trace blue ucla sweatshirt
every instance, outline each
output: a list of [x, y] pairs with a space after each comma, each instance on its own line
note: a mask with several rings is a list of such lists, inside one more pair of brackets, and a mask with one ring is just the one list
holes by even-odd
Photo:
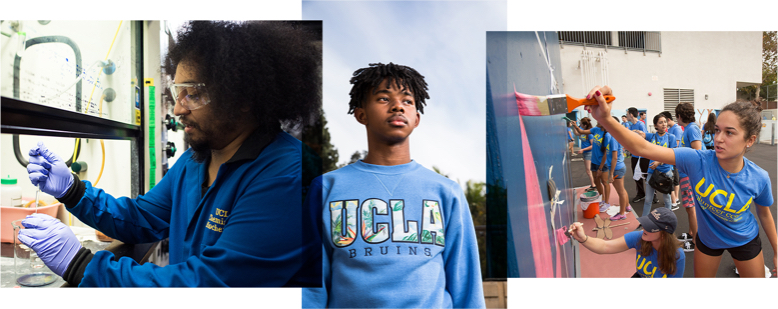
[[485, 308], [475, 231], [467, 202], [461, 189], [457, 183], [423, 167], [414, 161], [403, 165], [391, 166], [372, 165], [361, 161], [326, 174], [314, 181], [310, 192], [319, 192], [314, 186], [321, 186], [321, 196], [308, 196], [308, 202], [321, 205], [322, 236], [324, 250], [323, 287], [303, 289], [303, 308]]

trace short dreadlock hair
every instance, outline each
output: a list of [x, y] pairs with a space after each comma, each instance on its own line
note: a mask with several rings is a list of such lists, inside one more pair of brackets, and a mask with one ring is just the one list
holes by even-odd
[[390, 62], [389, 64], [377, 63], [372, 63], [366, 68], [361, 68], [355, 71], [349, 83], [353, 84], [350, 94], [351, 99], [349, 103], [349, 109], [348, 114], [353, 114], [355, 109], [362, 106], [368, 92], [372, 90], [375, 91], [386, 78], [389, 86], [393, 82], [397, 88], [410, 90], [414, 97], [416, 109], [423, 114], [423, 107], [426, 105], [425, 100], [430, 98], [427, 92], [428, 87], [424, 77], [414, 69], [406, 66], [394, 64]]

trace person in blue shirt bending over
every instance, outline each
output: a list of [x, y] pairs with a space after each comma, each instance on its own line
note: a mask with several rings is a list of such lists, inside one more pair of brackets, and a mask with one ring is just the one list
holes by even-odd
[[355, 71], [351, 80], [349, 111], [367, 131], [368, 154], [364, 159], [326, 174], [314, 180], [312, 187], [320, 184], [322, 194], [308, 195], [308, 201], [320, 207], [324, 254], [324, 287], [302, 289], [302, 308], [485, 308], [475, 231], [467, 202], [459, 184], [428, 169], [410, 158], [410, 135], [419, 124], [428, 93], [425, 78], [412, 68], [403, 65], [375, 63]]
[[[721, 111], [715, 125], [714, 150], [699, 150], [686, 147], [668, 148], [653, 144], [626, 130], [610, 117], [611, 104], [605, 102], [604, 95], [613, 94], [608, 86], [596, 87], [589, 92], [588, 97], [594, 97], [600, 105], [587, 107], [595, 118], [626, 148], [633, 153], [667, 164], [675, 164], [681, 173], [685, 173], [693, 186], [698, 228], [695, 237], [696, 249], [694, 253], [694, 277], [715, 277], [724, 251], [728, 251], [732, 257], [741, 277], [765, 277], [764, 260], [759, 232], [759, 222], [773, 249], [773, 273], [778, 262], [778, 240], [775, 222], [769, 207], [774, 203], [771, 181], [766, 171], [743, 156], [753, 146], [761, 129], [760, 109], [749, 102], [739, 101], [726, 105]], [[688, 116], [681, 114], [681, 121], [685, 122]], [[685, 131], [692, 130], [699, 130], [688, 126]], [[755, 206], [757, 216], [750, 210]]]
[[571, 236], [590, 251], [599, 254], [616, 254], [632, 249], [636, 249], [636, 271], [631, 278], [682, 278], [685, 270], [685, 254], [681, 248], [681, 244], [673, 235], [677, 225], [677, 218], [671, 210], [666, 208], [653, 209], [649, 215], [636, 218], [643, 227], [643, 231], [636, 231], [630, 232], [621, 237], [611, 240], [606, 240], [587, 236], [582, 223], [578, 222], [573, 223], [570, 227]]
[[[582, 141], [581, 148], [578, 153], [583, 155], [583, 158], [586, 169], [587, 176], [589, 177], [591, 185], [587, 190], [593, 190], [597, 187], [594, 180], [593, 173], [590, 168], [592, 157], [592, 152], [594, 135], [590, 133], [586, 134], [580, 134], [583, 136]], [[584, 117], [580, 120], [581, 124], [580, 128], [575, 127], [577, 133], [580, 129], [587, 130], [591, 130], [593, 127], [588, 117]]]
[[313, 44], [320, 39], [286, 22], [246, 22], [194, 21], [185, 25], [166, 58], [166, 71], [176, 76], [170, 88], [175, 113], [185, 127], [185, 141], [191, 146], [160, 181], [144, 195], [135, 198], [115, 197], [70, 173], [63, 160], [41, 143], [30, 151], [29, 176], [33, 184], [65, 204], [68, 211], [85, 223], [122, 242], [133, 244], [153, 242], [169, 238], [169, 265], [163, 267], [148, 263], [140, 265], [128, 257], [117, 258], [109, 251], [92, 252], [82, 247], [69, 228], [54, 218], [40, 214], [27, 217], [23, 222], [26, 228], [18, 238], [35, 251], [49, 268], [73, 286], [160, 287], [192, 287], [321, 286], [321, 249], [312, 224], [304, 224], [301, 142], [282, 130], [280, 125], [315, 119], [320, 112], [321, 52]]

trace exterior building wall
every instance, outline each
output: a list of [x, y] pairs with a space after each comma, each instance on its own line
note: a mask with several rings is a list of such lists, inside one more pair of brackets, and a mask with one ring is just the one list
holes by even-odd
[[[708, 109], [720, 109], [726, 104], [736, 100], [736, 88], [761, 83], [762, 32], [661, 32], [662, 53], [635, 51], [625, 51], [617, 47], [607, 48], [609, 86], [613, 87], [616, 98], [614, 109], [620, 113], [630, 107], [647, 110], [647, 122], [651, 122], [653, 116], [664, 110], [663, 88], [694, 89], [694, 106], [698, 110], [697, 121], [704, 122], [708, 114]], [[564, 88], [567, 94], [577, 97], [583, 97], [590, 89], [584, 89], [579, 62], [584, 46], [561, 44], [561, 67]], [[601, 47], [590, 47], [586, 49], [596, 52], [606, 50]], [[587, 114], [581, 109], [580, 113]]]

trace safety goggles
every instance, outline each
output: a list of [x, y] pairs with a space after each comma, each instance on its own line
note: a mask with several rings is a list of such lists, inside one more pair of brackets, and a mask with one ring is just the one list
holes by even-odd
[[174, 84], [170, 86], [171, 93], [175, 102], [180, 104], [185, 108], [189, 110], [194, 110], [202, 107], [210, 103], [204, 83], [184, 83], [180, 84]]

